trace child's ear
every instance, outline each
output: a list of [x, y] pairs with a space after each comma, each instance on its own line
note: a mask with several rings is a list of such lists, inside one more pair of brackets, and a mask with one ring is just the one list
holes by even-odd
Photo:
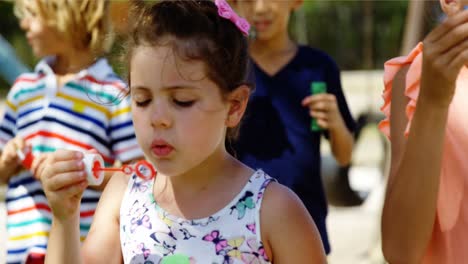
[[250, 95], [250, 88], [246, 85], [241, 85], [231, 92], [228, 97], [229, 108], [228, 115], [226, 119], [226, 127], [236, 127], [239, 123], [241, 119], [245, 112], [248, 102]]

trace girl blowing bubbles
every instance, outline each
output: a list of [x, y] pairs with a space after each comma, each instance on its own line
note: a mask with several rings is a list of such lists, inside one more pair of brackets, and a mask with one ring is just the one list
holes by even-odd
[[467, 193], [468, 183], [466, 158], [468, 157], [468, 121], [465, 114], [466, 108], [468, 73], [466, 66], [468, 62], [468, 11], [462, 11], [464, 6], [468, 4], [467, 0], [440, 0], [441, 7], [449, 18], [437, 27], [407, 56], [394, 59], [385, 64], [385, 89], [384, 94], [385, 104], [382, 109], [389, 118], [380, 123], [380, 128], [391, 138], [392, 148], [391, 170], [382, 217], [382, 231], [383, 251], [388, 263], [467, 263], [468, 257], [466, 231], [468, 227], [468, 198]]
[[132, 17], [137, 18], [130, 35], [128, 50], [129, 72], [133, 120], [137, 139], [148, 160], [153, 163], [159, 174], [152, 180], [146, 181], [134, 176], [129, 178], [121, 174], [114, 175], [103, 193], [90, 231], [80, 252], [79, 227], [79, 201], [85, 186], [80, 153], [62, 150], [42, 162], [38, 166], [53, 213], [52, 230], [46, 258], [47, 263], [219, 263], [325, 263], [325, 256], [315, 224], [298, 198], [288, 189], [277, 183], [260, 170], [254, 171], [228, 154], [225, 148], [225, 139], [239, 123], [245, 111], [251, 88], [246, 82], [248, 59], [247, 40], [248, 24], [230, 9], [225, 1], [186, 1], [162, 1], [150, 4], [135, 3]]

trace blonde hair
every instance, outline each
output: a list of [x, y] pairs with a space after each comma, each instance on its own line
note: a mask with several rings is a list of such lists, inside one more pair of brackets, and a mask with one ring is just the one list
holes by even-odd
[[23, 18], [28, 12], [28, 4], [34, 2], [34, 12], [49, 25], [54, 27], [60, 32], [64, 34], [77, 48], [84, 49], [88, 49], [97, 54], [101, 54], [109, 51], [113, 40], [109, 15], [109, 4], [107, 0], [16, 0], [15, 13], [18, 18]]

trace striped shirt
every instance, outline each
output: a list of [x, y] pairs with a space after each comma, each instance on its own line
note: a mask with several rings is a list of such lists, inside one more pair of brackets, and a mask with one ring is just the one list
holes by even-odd
[[[126, 162], [142, 156], [142, 152], [137, 144], [132, 124], [129, 98], [125, 96], [128, 91], [127, 86], [115, 74], [106, 59], [100, 59], [88, 68], [76, 74], [73, 78], [58, 89], [56, 78], [50, 66], [54, 59], [46, 58], [37, 65], [34, 73], [23, 74], [16, 81], [8, 95], [3, 119], [0, 124], [0, 149], [3, 149], [6, 143], [16, 136], [22, 137], [32, 148], [34, 153], [52, 152], [58, 149], [65, 149], [85, 151], [94, 148], [102, 155], [107, 165], [111, 165], [116, 161]], [[7, 263], [20, 263], [29, 255], [44, 254], [51, 223], [51, 212], [40, 182], [34, 179], [29, 171], [23, 171], [10, 180], [6, 196], [8, 241], [7, 246]], [[87, 235], [96, 206], [101, 193], [87, 188], [82, 199], [80, 228], [82, 239]]]

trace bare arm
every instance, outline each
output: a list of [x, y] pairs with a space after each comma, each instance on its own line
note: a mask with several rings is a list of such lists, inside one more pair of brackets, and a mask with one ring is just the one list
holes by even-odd
[[434, 109], [424, 109], [428, 107], [419, 103], [414, 116], [410, 134], [407, 143], [404, 136], [407, 120], [405, 110], [408, 99], [404, 96], [406, 68], [401, 70], [393, 81], [392, 94], [391, 121], [391, 166], [389, 179], [382, 217], [382, 232], [383, 252], [387, 260], [392, 263], [419, 263], [425, 251], [431, 236], [435, 219], [436, 203], [439, 181], [441, 156], [443, 144], [443, 136], [445, 129], [446, 112], [434, 113]]
[[119, 223], [120, 207], [122, 200], [128, 181], [129, 177], [120, 173], [114, 175], [106, 187], [101, 197], [89, 232], [82, 248], [82, 255], [86, 263], [123, 263], [120, 241], [120, 227]]
[[57, 264], [61, 263], [78, 264], [84, 263], [81, 254], [80, 230], [79, 225], [79, 214], [67, 220], [62, 221], [53, 216], [51, 229], [48, 243], [45, 263], [50, 264], [57, 263]]
[[53, 217], [46, 257], [46, 263], [122, 263], [122, 258], [120, 253], [119, 224], [119, 211], [122, 198], [127, 182], [127, 177], [121, 173], [113, 176], [101, 197], [95, 213], [92, 226], [82, 249], [80, 240], [79, 219], [79, 209], [81, 197], [87, 185], [82, 159], [84, 155], [80, 152], [59, 150], [36, 165], [49, 203], [52, 210]]
[[330, 136], [330, 140], [331, 148], [333, 155], [339, 164], [342, 166], [348, 165], [350, 163], [352, 155], [352, 151], [354, 143], [354, 139], [352, 135], [346, 126], [343, 120], [340, 115], [340, 121], [338, 126], [334, 127], [329, 130]]
[[119, 226], [119, 214], [121, 199], [124, 193], [128, 177], [122, 174], [116, 175], [109, 181], [109, 183], [101, 197], [93, 219], [93, 223], [85, 241], [82, 247], [80, 242], [79, 225], [79, 217], [76, 216], [66, 221], [62, 221], [54, 217], [49, 242], [46, 263], [68, 263], [72, 264], [91, 263], [123, 263], [120, 247]]
[[83, 193], [87, 186], [86, 175], [85, 177], [84, 166], [82, 162], [83, 154], [79, 152], [59, 150], [52, 154], [41, 156], [40, 159], [35, 159], [33, 167], [41, 181], [52, 212], [52, 222], [45, 263], [83, 263], [80, 254], [80, 232], [79, 227], [80, 207], [80, 203]]
[[301, 103], [304, 106], [309, 108], [310, 113], [309, 113], [312, 118], [316, 118], [317, 123], [320, 127], [329, 131], [330, 135], [330, 140], [332, 152], [338, 163], [343, 166], [349, 164], [351, 160], [352, 149], [354, 144], [353, 136], [346, 126], [337, 104], [337, 100], [334, 94], [323, 93], [325, 94], [318, 94], [305, 97]]
[[296, 195], [289, 189], [277, 183], [270, 183], [265, 192], [260, 215], [262, 241], [266, 242], [265, 249], [272, 263], [277, 264], [302, 263], [326, 263], [326, 258], [320, 236], [314, 222], [302, 203]]
[[420, 93], [416, 110], [413, 118], [409, 135], [406, 141], [403, 136], [406, 124], [405, 110], [406, 102], [403, 95], [404, 87], [404, 70], [395, 78], [393, 86], [391, 117], [392, 159], [390, 177], [382, 217], [382, 233], [383, 251], [387, 260], [392, 263], [420, 263], [424, 255], [432, 234], [436, 215], [437, 197], [439, 187], [442, 155], [448, 112], [448, 108], [454, 93], [456, 79], [461, 68], [466, 63], [468, 56], [463, 52], [468, 46], [465, 40], [468, 35], [468, 12], [462, 12], [449, 19], [430, 33], [424, 42], [423, 62]]

